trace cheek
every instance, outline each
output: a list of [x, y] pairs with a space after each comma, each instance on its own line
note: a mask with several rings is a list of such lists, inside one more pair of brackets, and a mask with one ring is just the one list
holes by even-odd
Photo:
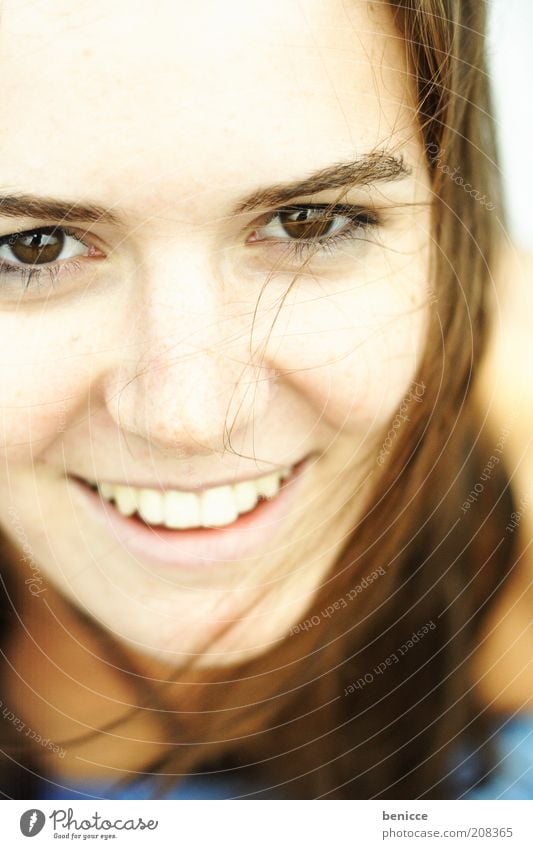
[[13, 316], [0, 315], [0, 407], [2, 411], [0, 422], [0, 451], [10, 462], [21, 463], [32, 462], [45, 452], [48, 446], [71, 426], [73, 414], [79, 404], [88, 365], [84, 360], [83, 352], [77, 348], [78, 338], [65, 328], [66, 322], [47, 321], [40, 324], [36, 318], [32, 321], [14, 312]]
[[412, 271], [374, 279], [369, 283], [337, 284], [328, 291], [328, 284], [322, 279], [319, 284], [306, 280], [302, 287], [297, 283], [276, 326], [273, 337], [275, 365], [298, 390], [307, 397], [317, 414], [335, 428], [361, 430], [380, 428], [386, 423], [409, 390], [422, 358], [427, 332], [429, 314], [427, 304], [425, 274]]

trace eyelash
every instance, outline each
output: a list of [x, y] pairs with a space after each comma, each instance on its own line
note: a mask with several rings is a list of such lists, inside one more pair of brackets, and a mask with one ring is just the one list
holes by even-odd
[[336, 217], [345, 217], [350, 221], [349, 225], [333, 235], [309, 239], [263, 240], [275, 244], [282, 245], [296, 260], [304, 260], [310, 256], [318, 254], [333, 255], [340, 243], [358, 238], [363, 233], [373, 228], [378, 228], [381, 224], [381, 218], [375, 210], [352, 205], [307, 204], [292, 205], [278, 209], [271, 213], [261, 227], [267, 226], [278, 217], [284, 213], [293, 213], [307, 210], [324, 211], [332, 221]]
[[[53, 286], [63, 272], [76, 273], [82, 269], [82, 264], [77, 257], [69, 260], [63, 260], [40, 265], [20, 264], [11, 263], [0, 259], [0, 275], [20, 276], [26, 291], [34, 283], [38, 285], [42, 277], [46, 277], [48, 282]], [[91, 246], [75, 231], [63, 226], [44, 226], [16, 232], [0, 237], [0, 247], [10, 243], [14, 238], [32, 234], [43, 233], [50, 235], [60, 232], [64, 235], [73, 239], [90, 250]]]
[[[365, 232], [380, 225], [380, 218], [375, 211], [352, 205], [333, 205], [307, 203], [286, 206], [273, 211], [257, 230], [266, 227], [283, 214], [289, 214], [307, 210], [324, 211], [332, 221], [337, 217], [346, 217], [349, 222], [347, 227], [332, 235], [308, 239], [262, 239], [247, 244], [264, 243], [274, 245], [282, 245], [294, 260], [304, 260], [313, 255], [320, 254], [333, 255], [341, 242], [353, 240]], [[82, 269], [82, 263], [74, 258], [40, 265], [15, 265], [0, 259], [0, 275], [17, 275], [22, 279], [25, 291], [29, 289], [32, 283], [39, 284], [44, 275], [53, 286], [63, 271], [70, 273], [76, 273]], [[76, 231], [63, 227], [53, 226], [51, 227], [39, 227], [6, 235], [0, 238], [0, 247], [10, 242], [14, 237], [39, 233], [51, 234], [59, 231], [66, 236], [71, 237], [90, 250], [91, 246], [82, 239]]]

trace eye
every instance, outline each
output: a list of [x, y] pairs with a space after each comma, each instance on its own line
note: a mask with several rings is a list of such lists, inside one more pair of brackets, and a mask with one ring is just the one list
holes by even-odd
[[255, 229], [249, 238], [248, 243], [261, 242], [282, 244], [300, 258], [306, 251], [316, 253], [323, 251], [331, 252], [340, 241], [347, 239], [354, 239], [361, 235], [363, 231], [379, 225], [378, 215], [374, 211], [350, 205], [295, 205], [274, 211], [263, 224]]
[[41, 266], [83, 255], [90, 255], [91, 248], [73, 233], [61, 227], [41, 227], [0, 237], [0, 259], [5, 267]]

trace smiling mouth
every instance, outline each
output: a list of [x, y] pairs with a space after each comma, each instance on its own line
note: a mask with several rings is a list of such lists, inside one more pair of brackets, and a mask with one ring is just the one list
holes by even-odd
[[136, 559], [157, 567], [182, 569], [186, 572], [219, 563], [240, 563], [275, 548], [290, 522], [290, 517], [306, 507], [300, 496], [305, 490], [306, 473], [316, 459], [316, 452], [312, 452], [291, 466], [279, 468], [275, 472], [250, 480], [191, 491], [137, 487], [83, 478], [72, 474], [68, 476], [92, 516], [121, 547]]
[[217, 486], [199, 491], [159, 490], [101, 482], [82, 481], [107, 502], [111, 502], [123, 517], [135, 517], [146, 525], [178, 530], [221, 528], [234, 524], [241, 515], [254, 511], [262, 501], [275, 499], [281, 490], [292, 478], [304, 461], [300, 461], [292, 467], [286, 467], [258, 478], [229, 485]]

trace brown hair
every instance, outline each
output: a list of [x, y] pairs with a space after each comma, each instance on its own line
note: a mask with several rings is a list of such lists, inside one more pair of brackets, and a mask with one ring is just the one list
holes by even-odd
[[[433, 191], [433, 276], [435, 296], [431, 330], [417, 383], [424, 386], [423, 403], [413, 397], [408, 403], [409, 422], [399, 430], [366, 508], [305, 618], [273, 650], [237, 668], [206, 672], [182, 671], [183, 693], [179, 711], [166, 714], [169, 739], [180, 744], [144, 770], [172, 776], [210, 768], [255, 770], [259, 787], [272, 786], [272, 796], [300, 798], [451, 798], [457, 792], [447, 776], [454, 747], [465, 738], [481, 748], [482, 764], [491, 760], [484, 706], [477, 703], [468, 662], [486, 615], [514, 562], [512, 538], [503, 530], [514, 507], [503, 462], [495, 466], [474, 509], [461, 510], [493, 452], [495, 437], [485, 432], [472, 400], [472, 386], [487, 334], [487, 303], [499, 210], [494, 146], [483, 52], [485, 2], [471, 0], [389, 0], [396, 27], [404, 41], [409, 72], [415, 79], [420, 124]], [[167, 710], [164, 688], [152, 688], [147, 699], [145, 686], [139, 689], [140, 704]], [[5, 765], [13, 793], [13, 761], [8, 758]], [[127, 662], [118, 645], [114, 646], [119, 667]]]

